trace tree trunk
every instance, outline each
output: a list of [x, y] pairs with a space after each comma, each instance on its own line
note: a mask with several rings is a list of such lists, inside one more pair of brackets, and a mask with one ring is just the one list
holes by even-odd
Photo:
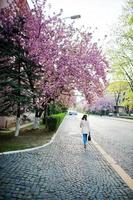
[[18, 69], [18, 75], [19, 73], [18, 80], [18, 86], [19, 88], [17, 93], [19, 98], [19, 100], [17, 104], [17, 112], [16, 125], [15, 136], [18, 136], [19, 135], [20, 127], [20, 105], [21, 107], [20, 100], [21, 102], [20, 97], [21, 93], [20, 89], [21, 83], [20, 72], [21, 74], [21, 67], [19, 62]]
[[15, 136], [18, 136], [19, 135], [20, 127], [20, 103], [19, 101], [18, 106], [17, 112], [16, 125]]
[[38, 129], [39, 128], [40, 118], [41, 117], [37, 117], [35, 116], [33, 127], [33, 129]]
[[46, 124], [47, 112], [47, 104], [44, 108], [43, 123], [44, 124]]
[[17, 117], [16, 121], [16, 125], [15, 136], [18, 136], [19, 135], [20, 127], [20, 117]]
[[40, 120], [41, 116], [43, 112], [43, 110], [40, 110], [40, 112], [37, 108], [36, 110], [35, 115], [34, 125], [33, 123], [33, 129], [38, 129], [39, 128]]

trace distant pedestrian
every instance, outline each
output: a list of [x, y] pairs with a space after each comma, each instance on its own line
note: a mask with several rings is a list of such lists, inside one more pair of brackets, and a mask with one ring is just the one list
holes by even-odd
[[88, 122], [87, 118], [87, 115], [83, 115], [83, 116], [80, 123], [80, 127], [82, 131], [82, 135], [84, 147], [85, 149], [88, 142], [88, 136], [90, 132], [89, 120]]

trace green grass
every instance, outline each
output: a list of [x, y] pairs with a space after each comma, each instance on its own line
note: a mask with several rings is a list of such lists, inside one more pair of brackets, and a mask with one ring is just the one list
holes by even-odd
[[39, 129], [34, 129], [33, 130], [31, 125], [25, 128], [22, 128], [18, 137], [16, 137], [14, 136], [15, 132], [13, 131], [7, 132], [1, 131], [0, 134], [0, 152], [10, 151], [15, 150], [25, 149], [35, 147], [40, 146], [44, 144], [49, 142], [54, 133], [55, 132], [48, 132], [45, 128], [45, 126], [41, 124]]
[[133, 116], [129, 116], [126, 118], [133, 119]]
[[133, 119], [133, 116], [120, 116], [120, 118], [131, 119]]
[[[23, 128], [21, 128], [19, 136], [17, 137], [13, 136], [15, 135], [15, 131], [8, 130], [6, 131], [0, 131], [0, 152], [3, 152], [15, 150], [19, 150], [26, 149], [43, 145], [47, 143], [51, 140], [52, 137], [55, 132], [56, 131], [49, 131], [46, 129], [44, 124], [40, 123], [40, 125], [39, 129], [32, 129], [32, 125], [30, 124]], [[61, 113], [56, 115], [51, 115], [54, 117], [58, 116], [61, 120], [62, 121], [65, 115], [65, 113]]]

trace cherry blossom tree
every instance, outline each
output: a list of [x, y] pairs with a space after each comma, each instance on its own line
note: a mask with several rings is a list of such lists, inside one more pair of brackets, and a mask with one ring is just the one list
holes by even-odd
[[[84, 32], [80, 33], [80, 39], [76, 39], [73, 41], [75, 35], [79, 36], [79, 31], [77, 34], [75, 30], [70, 32], [74, 34], [70, 37], [66, 37], [63, 45], [63, 38], [60, 39], [64, 48], [60, 48], [60, 50], [57, 59], [54, 60], [53, 66], [56, 66], [53, 69], [53, 74], [51, 70], [45, 75], [48, 76], [48, 82], [41, 83], [46, 99], [47, 101], [49, 95], [49, 99], [53, 100], [58, 98], [58, 96], [64, 92], [69, 91], [76, 89], [83, 93], [88, 103], [92, 103], [96, 97], [101, 95], [105, 87], [106, 83], [106, 77], [107, 63], [104, 57], [101, 52], [98, 48], [96, 44], [91, 43], [91, 34]], [[47, 80], [46, 76], [44, 80]], [[66, 29], [64, 27], [63, 31]], [[44, 101], [44, 98], [41, 100]]]
[[115, 102], [113, 96], [109, 95], [104, 95], [104, 96], [98, 99], [97, 100], [91, 107], [89, 110], [92, 112], [98, 113], [96, 112], [101, 113], [102, 111], [106, 112], [106, 111], [110, 112], [114, 111]]
[[36, 112], [35, 119], [35, 126], [36, 128], [38, 123], [41, 115], [44, 110], [48, 104], [52, 101], [59, 101], [65, 104], [70, 104], [73, 100], [73, 104], [75, 99], [74, 99], [72, 94], [74, 90], [80, 91], [90, 105], [97, 97], [101, 96], [105, 88], [107, 83], [106, 78], [106, 73], [108, 68], [108, 64], [105, 57], [102, 52], [102, 49], [98, 47], [97, 43], [92, 43], [92, 33], [84, 29], [78, 30], [72, 24], [66, 25], [61, 18], [61, 13], [53, 15], [52, 17], [46, 15], [44, 8], [45, 8], [45, 4], [41, 5], [38, 1], [34, 3], [34, 8], [31, 10], [25, 10], [25, 12], [18, 14], [17, 10], [13, 11], [12, 17], [8, 16], [4, 19], [4, 23], [9, 25], [10, 21], [14, 22], [16, 18], [22, 19], [23, 23], [22, 30], [18, 25], [17, 30], [21, 33], [19, 36], [19, 40], [15, 40], [23, 51], [23, 58], [26, 58], [18, 61], [23, 64], [23, 68], [28, 81], [30, 87], [28, 92], [32, 94], [32, 99], [31, 104], [33, 105]]

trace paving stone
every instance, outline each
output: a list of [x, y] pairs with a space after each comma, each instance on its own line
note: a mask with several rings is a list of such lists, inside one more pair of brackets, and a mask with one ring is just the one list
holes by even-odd
[[57, 134], [55, 138], [53, 143], [45, 147], [33, 151], [0, 156], [0, 200], [13, 200], [14, 198], [24, 200], [28, 199], [33, 200], [79, 200], [117, 200], [119, 199], [126, 200], [124, 199], [133, 200], [133, 193], [118, 175], [110, 166], [100, 153], [97, 150], [93, 144], [89, 143], [86, 150], [84, 150], [82, 143], [81, 135], [79, 129], [79, 121], [76, 117], [66, 118], [66, 119]]

